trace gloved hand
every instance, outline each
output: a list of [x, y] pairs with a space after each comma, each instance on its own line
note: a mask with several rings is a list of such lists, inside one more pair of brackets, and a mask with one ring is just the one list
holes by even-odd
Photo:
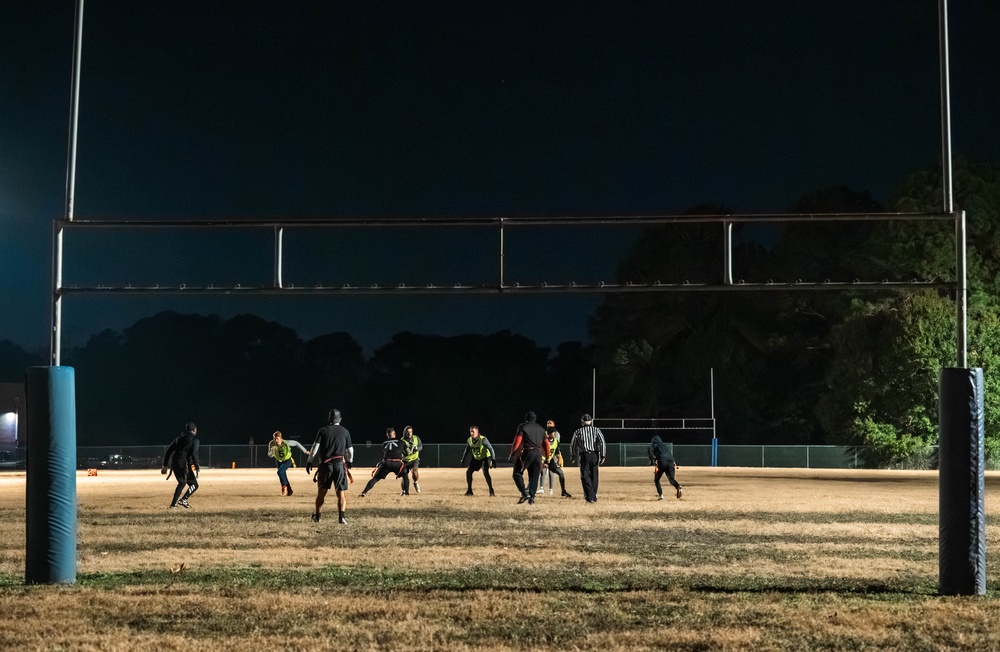
[[162, 466], [164, 467], [161, 467], [160, 473], [164, 475], [167, 474], [168, 470], [166, 466]]
[[353, 465], [353, 463], [349, 461], [344, 463], [347, 469], [352, 469]]
[[309, 462], [307, 462], [305, 468], [305, 469], [307, 472], [307, 474], [311, 474], [312, 470], [312, 464]]
[[496, 468], [496, 462], [494, 458], [491, 458], [490, 461], [490, 467], [492, 468]]

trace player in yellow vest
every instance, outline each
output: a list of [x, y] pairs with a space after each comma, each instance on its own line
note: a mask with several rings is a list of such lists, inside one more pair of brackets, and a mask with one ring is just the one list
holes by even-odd
[[470, 434], [461, 464], [466, 464], [466, 460], [470, 460], [466, 473], [468, 488], [465, 496], [473, 496], [472, 483], [473, 474], [481, 469], [488, 486], [490, 497], [495, 496], [489, 469], [495, 466], [495, 451], [488, 439], [480, 434], [478, 427], [474, 425], [469, 430]]
[[[552, 474], [558, 475], [561, 488], [561, 496], [567, 498], [573, 498], [566, 490], [565, 485], [565, 476], [562, 467], [562, 454], [558, 450], [560, 439], [560, 434], [555, 428], [554, 421], [548, 420], [546, 428], [546, 437], [549, 443], [550, 454], [547, 459], [543, 459], [543, 469], [548, 469], [549, 489], [550, 496], [553, 492], [552, 485]], [[542, 486], [540, 494], [544, 494], [544, 486]]]
[[[406, 470], [412, 474], [413, 483], [413, 487], [416, 493], [420, 493], [420, 489], [418, 481], [419, 477], [419, 454], [422, 449], [422, 441], [414, 435], [412, 426], [405, 426], [402, 440], [404, 441], [405, 449], [403, 456], [403, 461], [406, 466]], [[402, 495], [408, 495], [408, 491], [404, 491]]]

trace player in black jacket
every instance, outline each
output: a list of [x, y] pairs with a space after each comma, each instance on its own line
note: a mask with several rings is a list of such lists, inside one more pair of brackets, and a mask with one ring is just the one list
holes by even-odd
[[172, 442], [166, 451], [161, 469], [161, 474], [167, 474], [169, 469], [173, 474], [177, 483], [169, 509], [173, 509], [178, 506], [189, 508], [188, 499], [198, 488], [197, 480], [200, 473], [200, 465], [198, 459], [199, 442], [197, 438], [197, 428], [194, 423], [188, 422], [183, 433]]
[[662, 475], [666, 473], [669, 483], [676, 489], [676, 496], [679, 500], [682, 496], [682, 488], [676, 480], [675, 475], [676, 464], [669, 447], [663, 443], [661, 437], [657, 435], [653, 437], [651, 443], [648, 448], [648, 454], [650, 461], [655, 467], [654, 484], [657, 491], [657, 500], [663, 500], [661, 484]]
[[391, 472], [402, 479], [402, 495], [409, 495], [409, 474], [405, 464], [402, 459], [405, 448], [405, 443], [396, 438], [396, 431], [391, 427], [386, 430], [387, 440], [382, 443], [383, 457], [373, 471], [371, 480], [367, 484], [359, 497], [364, 497], [379, 481], [385, 479]]
[[[510, 460], [514, 462], [513, 475], [514, 482], [521, 496], [518, 501], [518, 505], [526, 501], [530, 504], [534, 504], [534, 500], [538, 486], [542, 460], [550, 456], [550, 448], [544, 428], [536, 422], [537, 416], [533, 411], [528, 411], [525, 416], [525, 420], [517, 429], [511, 451]], [[526, 487], [523, 475], [526, 470], [529, 476], [529, 481]]]

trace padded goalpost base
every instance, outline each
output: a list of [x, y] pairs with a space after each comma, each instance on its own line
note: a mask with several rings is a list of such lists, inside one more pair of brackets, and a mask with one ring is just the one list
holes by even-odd
[[939, 409], [940, 444], [939, 453], [939, 593], [943, 595], [984, 595], [986, 591], [986, 559], [984, 499], [984, 392], [983, 370], [979, 368], [946, 368], [941, 370]]
[[30, 367], [26, 373], [27, 454], [26, 493], [26, 565], [25, 580], [27, 584], [68, 584], [76, 582], [76, 558], [77, 536], [75, 372], [72, 367]]

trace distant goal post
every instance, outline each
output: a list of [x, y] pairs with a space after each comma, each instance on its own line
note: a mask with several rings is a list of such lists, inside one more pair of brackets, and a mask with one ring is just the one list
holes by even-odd
[[[716, 428], [716, 419], [712, 417], [692, 417], [685, 418], [595, 418], [592, 423], [603, 431], [617, 431], [622, 432], [649, 431], [650, 437], [658, 432], [681, 431], [704, 431], [711, 432], [711, 466], [716, 467], [718, 463], [718, 444]], [[621, 462], [623, 466], [628, 466], [628, 456], [623, 453]]]

